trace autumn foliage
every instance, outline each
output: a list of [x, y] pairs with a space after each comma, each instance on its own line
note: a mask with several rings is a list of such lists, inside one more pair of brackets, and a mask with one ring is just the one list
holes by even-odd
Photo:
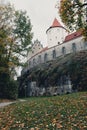
[[50, 97], [44, 97], [32, 98], [26, 99], [21, 102], [19, 101], [4, 108], [0, 108], [0, 129], [3, 130], [86, 130], [87, 126], [87, 92], [82, 92], [84, 93], [75, 93], [66, 95]]
[[87, 14], [86, 16], [87, 12], [87, 7], [86, 9], [87, 3], [83, 3], [79, 0], [61, 0], [59, 10], [60, 16], [63, 22], [69, 29], [74, 31], [75, 30], [79, 30], [79, 29], [81, 30], [83, 35], [86, 41], [87, 39]]
[[28, 52], [29, 47], [28, 47], [31, 42], [32, 36], [31, 30], [32, 28], [30, 20], [28, 16], [27, 16], [25, 11], [16, 11], [13, 5], [8, 4], [6, 5], [0, 5], [0, 97], [8, 98], [9, 97], [13, 97], [12, 94], [12, 92], [14, 96], [15, 95], [13, 89], [17, 92], [17, 86], [15, 86], [16, 82], [14, 81], [14, 77], [16, 74], [16, 68], [19, 66], [23, 65], [22, 61], [21, 59], [25, 57], [27, 54], [27, 50]]

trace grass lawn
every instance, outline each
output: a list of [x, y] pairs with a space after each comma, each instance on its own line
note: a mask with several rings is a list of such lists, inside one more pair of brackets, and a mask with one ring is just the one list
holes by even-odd
[[0, 108], [0, 130], [87, 130], [87, 92], [83, 92], [81, 93], [76, 93], [65, 95], [50, 97], [44, 97], [30, 98], [26, 99], [27, 100], [23, 102], [17, 101], [19, 102], [10, 105], [3, 108]]

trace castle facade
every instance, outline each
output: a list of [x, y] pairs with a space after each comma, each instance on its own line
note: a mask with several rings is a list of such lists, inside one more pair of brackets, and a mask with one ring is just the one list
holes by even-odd
[[85, 42], [83, 36], [82, 36], [80, 31], [75, 32], [71, 33], [69, 33], [67, 29], [64, 28], [56, 18], [55, 18], [51, 26], [48, 28], [46, 32], [47, 36], [47, 47], [44, 48], [42, 44], [41, 44], [37, 39], [34, 43], [31, 48], [31, 50], [28, 54], [28, 58], [27, 59], [28, 65], [22, 72], [32, 68], [33, 67], [39, 64], [44, 63], [48, 61], [53, 60], [58, 57], [63, 56], [70, 53], [74, 53], [79, 51], [87, 49], [87, 42]]
[[[43, 46], [39, 40], [37, 40], [32, 44], [31, 49], [28, 54], [27, 59], [27, 65], [22, 71], [22, 78], [24, 75], [24, 80], [23, 82], [23, 77], [20, 84], [21, 88], [25, 88], [23, 90], [25, 91], [27, 96], [33, 96], [48, 95], [56, 95], [60, 94], [69, 93], [73, 92], [73, 85], [72, 80], [69, 73], [60, 75], [60, 77], [57, 77], [57, 82], [53, 86], [50, 81], [49, 83], [50, 76], [47, 77], [47, 75], [45, 72], [46, 78], [47, 79], [42, 78], [42, 81], [41, 78], [41, 74], [44, 73], [45, 69], [44, 70], [43, 68], [43, 64], [44, 66], [50, 63], [49, 62], [49, 61], [55, 64], [57, 62], [58, 64], [59, 57], [64, 60], [64, 56], [68, 54], [74, 53], [76, 56], [76, 52], [87, 50], [87, 41], [84, 41], [84, 37], [82, 35], [80, 30], [75, 32], [70, 33], [59, 21], [55, 18], [52, 24], [47, 30], [46, 32], [47, 36], [47, 45], [48, 46], [44, 47]], [[35, 71], [35, 69], [34, 67], [38, 68], [41, 73], [40, 74], [39, 72], [39, 76], [37, 79], [37, 74], [35, 75], [36, 77], [33, 79], [31, 74], [32, 70]], [[79, 0], [82, 2], [86, 2], [86, 0]], [[42, 73], [40, 70], [40, 69], [43, 69]], [[51, 79], [53, 75], [53, 73], [52, 72]], [[51, 69], [49, 64], [48, 68], [49, 67]], [[57, 72], [58, 71], [54, 72], [57, 73]], [[41, 80], [41, 82], [37, 82], [40, 81]], [[48, 69], [47, 67], [46, 69]], [[34, 72], [33, 74], [35, 74]], [[55, 79], [55, 76], [54, 77]]]

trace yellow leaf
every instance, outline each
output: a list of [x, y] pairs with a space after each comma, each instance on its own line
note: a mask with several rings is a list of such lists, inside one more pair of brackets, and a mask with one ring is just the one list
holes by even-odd
[[63, 126], [59, 123], [57, 123], [56, 126], [58, 128], [62, 128]]
[[19, 127], [23, 128], [24, 127], [24, 123], [23, 123], [19, 125], [21, 126]]

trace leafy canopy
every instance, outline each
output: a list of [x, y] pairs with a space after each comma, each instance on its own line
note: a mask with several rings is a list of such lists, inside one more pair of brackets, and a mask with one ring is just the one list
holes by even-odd
[[[9, 71], [12, 72], [15, 68], [16, 67], [20, 65], [22, 65], [21, 62], [21, 58], [25, 57], [27, 54], [28, 49], [29, 51], [29, 45], [31, 44], [32, 36], [33, 36], [32, 31], [31, 33], [32, 28], [30, 20], [25, 11], [16, 11], [13, 6], [12, 7], [9, 3], [9, 5], [3, 6], [1, 4], [0, 9], [0, 65], [1, 63], [5, 70], [6, 67], [8, 67]], [[6, 61], [7, 66], [3, 66], [5, 60], [5, 63]], [[0, 67], [1, 68], [0, 70], [3, 69]]]
[[20, 66], [24, 60], [24, 58], [27, 54], [27, 52], [29, 49], [29, 45], [31, 44], [32, 36], [33, 36], [31, 31], [32, 29], [31, 23], [30, 20], [25, 11], [16, 11], [14, 7], [12, 5], [8, 4], [9, 5], [0, 5], [0, 97], [9, 98], [17, 98], [18, 90], [16, 82], [14, 81], [14, 77], [16, 74], [16, 67]]
[[81, 30], [83, 35], [84, 35], [86, 41], [87, 39], [87, 3], [83, 3], [79, 0], [61, 0], [60, 5], [60, 6], [59, 10], [60, 16], [63, 22], [69, 29], [74, 31], [75, 30], [79, 30], [79, 29]]

